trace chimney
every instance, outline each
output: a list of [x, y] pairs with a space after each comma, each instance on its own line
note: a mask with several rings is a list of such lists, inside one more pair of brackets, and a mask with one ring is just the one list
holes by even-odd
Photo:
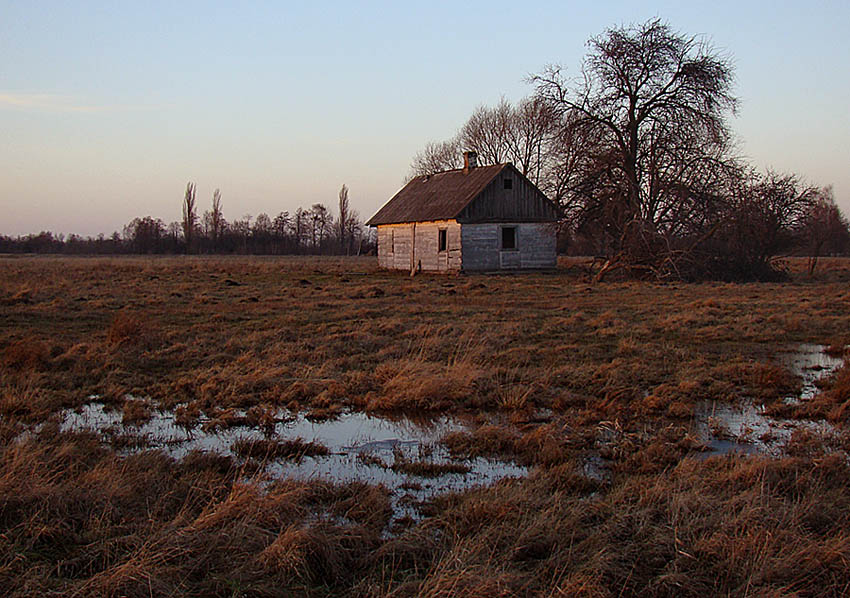
[[477, 152], [473, 151], [466, 151], [463, 153], [464, 159], [464, 166], [463, 171], [466, 175], [470, 170], [475, 168], [478, 166], [477, 159]]

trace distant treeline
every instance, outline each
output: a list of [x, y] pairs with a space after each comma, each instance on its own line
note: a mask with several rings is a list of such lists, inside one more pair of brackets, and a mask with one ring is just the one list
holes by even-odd
[[375, 252], [375, 237], [361, 221], [357, 212], [350, 210], [348, 203], [348, 189], [344, 184], [339, 195], [339, 214], [335, 217], [325, 205], [318, 203], [307, 209], [299, 208], [293, 213], [283, 211], [273, 218], [263, 212], [254, 218], [248, 216], [229, 222], [223, 217], [220, 191], [214, 191], [212, 207], [200, 217], [196, 215], [194, 184], [188, 183], [183, 203], [183, 220], [166, 224], [160, 219], [149, 216], [138, 217], [110, 236], [84, 237], [74, 234], [66, 236], [49, 232], [13, 237], [0, 235], [0, 253], [78, 254], [168, 254], [191, 253], [205, 254], [330, 255], [354, 255]]

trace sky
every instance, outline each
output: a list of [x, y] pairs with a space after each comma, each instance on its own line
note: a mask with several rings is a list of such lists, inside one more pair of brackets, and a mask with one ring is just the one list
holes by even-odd
[[755, 166], [800, 174], [809, 184], [833, 186], [837, 204], [850, 214], [850, 2], [718, 1], [709, 4], [688, 2], [421, 2], [172, 2], [0, 1], [0, 234], [21, 235], [45, 230], [89, 236], [121, 230], [132, 218], [150, 215], [167, 223], [179, 220], [186, 182], [196, 183], [199, 211], [208, 210], [214, 188], [221, 189], [224, 215], [229, 220], [296, 209], [321, 202], [334, 209], [341, 184], [349, 185], [351, 206], [367, 219], [400, 188], [414, 155], [427, 141], [450, 138], [478, 105], [520, 99], [533, 91], [526, 78], [554, 62], [577, 74], [589, 39], [610, 27], [660, 18], [682, 33], [707, 36], [717, 50], [734, 62], [740, 109], [730, 123], [740, 142], [740, 150]]

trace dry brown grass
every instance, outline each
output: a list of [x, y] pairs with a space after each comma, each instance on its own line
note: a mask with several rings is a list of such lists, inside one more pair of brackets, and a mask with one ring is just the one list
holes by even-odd
[[133, 399], [128, 399], [123, 403], [122, 410], [122, 423], [125, 425], [138, 425], [147, 421], [151, 418], [152, 412], [149, 404], [143, 400]]
[[452, 595], [452, 587], [476, 595], [617, 595], [650, 596], [760, 595], [844, 596], [850, 580], [846, 565], [850, 552], [850, 535], [846, 533], [848, 493], [841, 479], [848, 467], [838, 458], [825, 458], [816, 464], [789, 458], [780, 461], [716, 459], [705, 462], [686, 461], [664, 474], [634, 476], [603, 494], [583, 482], [572, 483], [564, 471], [545, 471], [524, 483], [503, 484], [489, 490], [443, 499], [433, 523], [443, 539], [428, 558], [411, 552], [416, 538], [399, 537], [383, 549], [384, 559], [428, 568], [418, 585], [398, 595]]
[[[322, 587], [345, 587], [363, 564], [363, 557], [379, 544], [379, 533], [388, 516], [387, 495], [357, 486], [326, 487], [288, 482], [264, 490], [250, 480], [240, 480], [240, 473], [227, 458], [193, 453], [179, 464], [153, 451], [119, 459], [88, 434], [56, 434], [54, 430], [1, 448], [0, 523], [4, 532], [0, 553], [0, 582], [9, 596], [37, 595], [49, 589], [61, 595], [149, 596], [153, 595], [285, 595]], [[353, 497], [363, 497], [368, 516], [353, 504]], [[333, 523], [337, 517], [346, 517], [348, 524]], [[314, 523], [305, 522], [309, 512]]]
[[33, 290], [28, 286], [24, 286], [1, 300], [0, 301], [0, 305], [8, 305], [10, 306], [20, 304], [30, 304], [33, 300]]
[[[190, 258], [53, 259], [0, 260], [0, 582], [8, 595], [259, 595], [529, 595], [662, 596], [751, 595], [844, 596], [850, 586], [850, 500], [847, 463], [826, 453], [820, 437], [797, 433], [785, 459], [688, 459], [699, 447], [692, 430], [693, 407], [703, 400], [732, 401], [746, 395], [771, 405], [800, 384], [776, 360], [777, 353], [801, 341], [847, 346], [849, 262], [825, 259], [812, 280], [802, 275], [791, 284], [588, 284], [581, 263], [573, 260], [558, 273], [509, 276], [408, 276], [376, 270], [372, 260]], [[277, 457], [282, 442], [273, 437], [279, 407], [326, 418], [345, 411], [478, 414], [478, 425], [444, 439], [453, 454], [510, 460], [533, 467], [531, 478], [441, 498], [426, 506], [423, 521], [407, 521], [387, 537], [391, 512], [387, 491], [370, 485], [280, 482], [270, 486], [251, 476], [258, 466], [195, 453], [177, 462], [153, 450], [122, 457], [92, 434], [60, 434], [51, 419], [63, 408], [82, 405], [92, 394], [117, 404], [129, 422], [140, 421], [153, 409], [175, 409], [179, 425], [217, 430], [247, 425], [265, 431], [267, 438], [241, 447], [250, 461]], [[833, 421], [847, 450], [848, 377], [846, 367], [799, 414]], [[590, 449], [609, 461], [611, 479], [590, 481], [578, 466]], [[425, 457], [407, 465], [427, 469], [432, 463]]]
[[771, 412], [785, 417], [816, 420], [824, 419], [834, 423], [846, 425], [850, 424], [850, 365], [845, 365], [837, 371], [828, 379], [823, 382], [821, 390], [812, 399], [793, 405], [776, 405], [771, 407]]
[[47, 364], [49, 357], [49, 350], [45, 343], [32, 339], [25, 339], [12, 342], [3, 349], [0, 365], [9, 368], [17, 370], [37, 370], [42, 368]]
[[323, 456], [329, 454], [329, 449], [320, 443], [313, 441], [306, 441], [300, 438], [294, 438], [285, 440], [265, 439], [239, 439], [230, 446], [233, 452], [239, 456], [261, 460], [274, 459], [286, 459], [299, 461], [306, 456]]
[[[347, 408], [382, 411], [502, 408], [517, 412], [552, 405], [565, 391], [603, 397], [609, 412], [650, 394], [665, 398], [649, 408], [682, 417], [694, 398], [726, 398], [727, 394], [753, 391], [766, 396], [785, 383], [770, 372], [773, 352], [794, 341], [833, 341], [843, 336], [849, 317], [838, 307], [847, 294], [842, 284], [818, 281], [795, 285], [661, 285], [622, 283], [594, 287], [564, 276], [479, 277], [447, 287], [445, 277], [406, 278], [396, 274], [370, 271], [368, 278], [349, 274], [343, 262], [235, 259], [131, 258], [108, 260], [18, 260], [6, 266], [9, 294], [39, 278], [39, 292], [32, 302], [11, 307], [6, 327], [7, 339], [50, 338], [46, 364], [50, 366], [49, 389], [78, 388], [80, 394], [124, 394], [136, 389], [167, 407], [179, 402], [208, 406], [249, 408], [258, 404], [336, 411]], [[385, 295], [353, 299], [361, 288], [385, 288]], [[730, 354], [742, 356], [740, 372], [728, 371]], [[242, 303], [249, 295], [262, 297], [258, 303]], [[240, 281], [240, 286], [224, 285], [227, 279]], [[365, 263], [356, 263], [354, 269], [370, 270]]]
[[150, 333], [149, 326], [140, 314], [122, 311], [113, 318], [111, 323], [107, 332], [107, 342], [114, 345], [126, 345], [139, 344], [145, 341]]

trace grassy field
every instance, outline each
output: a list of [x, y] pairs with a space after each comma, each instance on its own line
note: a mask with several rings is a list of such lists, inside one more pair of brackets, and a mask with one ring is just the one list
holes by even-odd
[[[812, 400], [790, 401], [802, 384], [780, 357], [802, 343], [816, 343], [841, 357], [850, 341], [850, 260], [823, 260], [814, 279], [804, 276], [805, 263], [791, 261], [792, 280], [781, 284], [657, 284], [642, 282], [591, 284], [584, 260], [565, 260], [554, 274], [416, 276], [378, 271], [372, 258], [0, 258], [0, 585], [10, 596], [269, 596], [306, 595], [409, 596], [846, 596], [850, 591], [850, 433], [850, 367], [826, 377]], [[529, 476], [462, 492], [437, 494], [416, 507], [417, 517], [397, 518], [390, 489], [363, 481], [270, 479], [262, 473], [267, 460], [322, 459], [328, 448], [272, 433], [282, 411], [320, 421], [353, 412], [390, 417], [454, 416], [472, 423], [441, 439], [459, 473], [468, 459], [478, 457], [528, 466]], [[829, 436], [796, 428], [775, 456], [709, 456], [694, 413], [707, 402], [736, 406], [746, 399], [783, 423], [813, 420], [829, 424]], [[162, 411], [189, 430], [247, 427], [269, 432], [266, 438], [234, 445], [234, 456], [195, 451], [178, 460], [132, 436], [132, 427]], [[63, 428], [62, 414], [96, 400], [118, 414], [129, 432], [122, 442], [104, 442], [98, 431]], [[425, 455], [419, 462], [398, 461], [399, 472], [425, 477], [439, 473]], [[605, 475], [587, 475], [588, 458], [602, 462]]]

